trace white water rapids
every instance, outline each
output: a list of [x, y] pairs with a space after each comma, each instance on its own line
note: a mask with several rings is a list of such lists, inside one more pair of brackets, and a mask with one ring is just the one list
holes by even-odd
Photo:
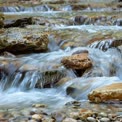
[[[29, 90], [25, 90], [26, 86], [27, 85], [23, 86], [22, 85], [18, 86], [10, 85], [6, 90], [2, 90], [5, 81], [8, 85], [10, 81], [6, 79], [2, 79], [0, 86], [1, 91], [0, 94], [0, 107], [5, 109], [6, 108], [15, 108], [25, 106], [29, 106], [34, 103], [43, 103], [48, 105], [55, 110], [58, 106], [58, 108], [62, 106], [68, 102], [73, 100], [73, 98], [72, 98], [66, 94], [66, 91], [67, 87], [74, 83], [78, 83], [74, 85], [81, 87], [79, 88], [83, 90], [81, 90], [79, 96], [79, 93], [76, 97], [76, 98], [81, 100], [87, 100], [87, 94], [92, 90], [97, 87], [98, 87], [116, 82], [122, 82], [122, 76], [121, 78], [122, 68], [122, 53], [115, 48], [111, 49], [108, 49], [108, 51], [104, 52], [98, 49], [87, 48], [85, 47], [81, 47], [79, 48], [75, 48], [71, 50], [66, 51], [60, 50], [47, 53], [34, 54], [17, 57], [16, 59], [21, 60], [25, 62], [34, 66], [39, 66], [37, 67], [41, 70], [48, 70], [52, 69], [53, 62], [54, 63], [60, 64], [62, 57], [70, 55], [77, 51], [88, 50], [89, 52], [89, 57], [92, 61], [93, 62], [93, 66], [92, 70], [84, 75], [83, 77], [79, 78], [75, 78], [75, 74], [71, 71], [66, 75], [69, 76], [73, 78], [73, 80], [70, 80], [62, 86], [62, 85], [58, 87], [52, 88], [38, 89], [40, 88], [34, 88], [34, 86]], [[36, 73], [32, 77], [31, 74], [24, 77], [21, 84], [27, 84], [24, 82], [30, 82], [29, 76], [30, 78], [38, 78], [38, 77]], [[36, 85], [33, 83], [36, 79], [33, 79], [31, 84]], [[14, 81], [19, 82], [16, 77], [15, 77]], [[6, 58], [2, 57], [1, 56], [0, 60], [2, 60]], [[22, 69], [23, 65], [23, 63], [20, 68], [18, 69]], [[64, 68], [62, 65], [60, 68]], [[50, 64], [52, 65], [48, 65], [48, 63]], [[24, 87], [24, 89], [21, 88]]]
[[[122, 49], [121, 51], [116, 48], [111, 48], [104, 52], [99, 49], [95, 49], [91, 47], [77, 47], [72, 50], [69, 46], [66, 50], [61, 50], [59, 46], [58, 47], [52, 38], [52, 42], [48, 45], [51, 52], [25, 55], [21, 55], [14, 58], [0, 56], [0, 62], [1, 60], [0, 69], [4, 65], [1, 63], [6, 63], [6, 60], [9, 61], [10, 66], [4, 67], [6, 74], [2, 73], [0, 75], [0, 110], [5, 109], [11, 109], [31, 106], [32, 104], [37, 103], [47, 104], [51, 110], [59, 109], [68, 102], [75, 100], [79, 100], [82, 101], [87, 100], [87, 95], [94, 89], [101, 86], [106, 85], [117, 82], [122, 82]], [[110, 13], [112, 12], [110, 8], [102, 8], [97, 10], [97, 8], [92, 10], [88, 8], [82, 11], [73, 11], [71, 5], [63, 6], [59, 10], [55, 11], [50, 8], [46, 5], [38, 7], [34, 8], [28, 8], [24, 11], [16, 12], [14, 6], [13, 8], [9, 7], [9, 13], [7, 9], [4, 15], [10, 17], [18, 16], [25, 17], [41, 17], [54, 18], [52, 19], [59, 18], [68, 18], [67, 16], [79, 15], [92, 13], [93, 15], [97, 11], [100, 15], [102, 11]], [[65, 56], [73, 55], [73, 53], [82, 51], [83, 50], [88, 50], [89, 54], [89, 57], [92, 61], [93, 65], [92, 69], [84, 74], [83, 77], [77, 78], [76, 77], [75, 73], [71, 70], [66, 69], [61, 63], [61, 59]], [[110, 26], [86, 25], [61, 25], [53, 25], [49, 27], [47, 26], [46, 30], [52, 29], [53, 31], [64, 30], [69, 29], [70, 30], [74, 29], [94, 34], [101, 31], [102, 34], [106, 34], [106, 32], [114, 33], [115, 32], [122, 32], [122, 26]], [[72, 78], [64, 84], [57, 86], [53, 87], [53, 81], [58, 79], [60, 75], [58, 72], [56, 77], [51, 77], [49, 73], [48, 77], [46, 77], [46, 73], [43, 72], [52, 71], [52, 70], [61, 71], [61, 79], [63, 76]], [[72, 86], [78, 89], [76, 94], [72, 94], [72, 97], [66, 93], [68, 87]], [[49, 82], [51, 80], [52, 84], [51, 88], [43, 88], [44, 86], [43, 82]], [[41, 80], [41, 88], [36, 87], [36, 83]], [[18, 67], [13, 68], [14, 62], [17, 62]], [[33, 29], [38, 29], [39, 26], [32, 26], [36, 28]], [[14, 31], [14, 37], [18, 36]], [[120, 9], [115, 11], [121, 12], [122, 10]], [[91, 2], [93, 0], [87, 0], [87, 2]], [[81, 0], [86, 3], [86, 0]], [[99, 0], [100, 2], [104, 0]], [[109, 2], [105, 0], [104, 2]], [[102, 45], [104, 45], [104, 41], [103, 43]]]

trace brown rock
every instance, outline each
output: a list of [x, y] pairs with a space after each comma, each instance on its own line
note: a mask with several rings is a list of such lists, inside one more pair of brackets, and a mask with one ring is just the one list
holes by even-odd
[[41, 121], [43, 118], [43, 116], [38, 114], [34, 114], [33, 116], [32, 114], [32, 119], [39, 121]]
[[33, 104], [32, 106], [36, 108], [43, 108], [48, 107], [44, 104]]
[[91, 61], [88, 57], [88, 53], [80, 53], [82, 54], [77, 54], [70, 56], [64, 57], [61, 62], [65, 65], [63, 66], [67, 66], [65, 67], [75, 69], [80, 69], [84, 70], [91, 67], [92, 66], [92, 62]]
[[86, 117], [90, 117], [94, 114], [93, 111], [86, 109], [81, 109], [79, 113], [79, 116], [81, 120], [84, 120], [88, 118]]
[[96, 89], [91, 92], [88, 96], [89, 100], [93, 102], [98, 103], [106, 101], [114, 100], [118, 100], [122, 101], [122, 83], [114, 83], [110, 85], [109, 85], [99, 88]]
[[0, 39], [0, 53], [3, 53], [5, 51], [15, 54], [23, 54], [37, 52], [43, 52], [47, 50], [48, 49], [48, 45], [49, 39], [48, 41], [48, 36], [47, 34], [43, 34], [41, 35], [40, 35], [36, 37], [33, 36], [35, 35], [33, 35], [29, 37], [23, 37], [22, 40], [11, 40], [11, 41], [8, 39]]

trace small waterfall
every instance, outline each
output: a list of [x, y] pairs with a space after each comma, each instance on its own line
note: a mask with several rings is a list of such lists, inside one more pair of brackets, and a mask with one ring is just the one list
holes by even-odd
[[[17, 88], [21, 91], [28, 90], [36, 88], [53, 87], [55, 83], [59, 81], [61, 78], [68, 77], [75, 77], [75, 76], [71, 70], [68, 70], [61, 65], [60, 63], [61, 57], [64, 55], [68, 55], [63, 51], [53, 51], [55, 52], [44, 54], [35, 54], [30, 56], [26, 56], [22, 58], [7, 58], [1, 57], [1, 66], [0, 79], [1, 77], [0, 84], [0, 90], [3, 91], [13, 88]], [[57, 59], [56, 61], [55, 59], [56, 57]], [[52, 57], [51, 55], [52, 53]], [[53, 61], [55, 60], [55, 62]], [[45, 62], [46, 60], [46, 64]]]
[[61, 87], [65, 90], [64, 91], [66, 90], [67, 94], [74, 98], [78, 100], [82, 100], [87, 99], [87, 96], [93, 89], [104, 86], [105, 85], [109, 85], [113, 83], [121, 83], [122, 81], [117, 77], [92, 77], [88, 78], [76, 78], [72, 80], [69, 82], [68, 82]]
[[53, 37], [54, 36], [50, 36], [48, 37], [49, 41], [48, 48], [50, 51], [55, 51], [60, 49], [60, 48], [57, 44]]
[[86, 75], [87, 74], [87, 76], [89, 77], [92, 76], [115, 76], [118, 74], [116, 73], [120, 71], [117, 70], [121, 68], [118, 67], [122, 65], [122, 55], [121, 53], [118, 49], [114, 48], [116, 49], [112, 48], [114, 49], [110, 49], [106, 52], [104, 52], [96, 50], [98, 53], [93, 53], [90, 55], [89, 56], [93, 62], [93, 69], [90, 69], [92, 70], [87, 72], [89, 73], [88, 74], [87, 73], [85, 74], [83, 75]]
[[115, 47], [121, 46], [122, 44], [122, 39], [106, 39], [108, 40], [103, 40], [94, 42], [87, 47], [102, 49], [101, 50], [105, 51], [110, 48]]
[[84, 74], [83, 73], [83, 77], [97, 77], [100, 76], [98, 77], [108, 76], [106, 77], [111, 76], [119, 76], [117, 77], [121, 78], [121, 74], [120, 76], [122, 69], [122, 55], [121, 51], [116, 48], [111, 48], [104, 52], [104, 51], [97, 49], [91, 48], [87, 48], [83, 47], [85, 48], [78, 47], [80, 48], [76, 48], [71, 51], [73, 55], [74, 54], [75, 54], [83, 52], [85, 50], [86, 52], [86, 49], [89, 53], [89, 57], [91, 60], [93, 65], [91, 69], [86, 70]]
[[10, 6], [12, 7], [6, 6], [0, 7], [0, 12], [25, 12], [29, 11], [27, 12], [41, 11], [52, 11], [52, 9], [47, 5], [39, 5], [37, 6], [28, 7], [20, 6]]

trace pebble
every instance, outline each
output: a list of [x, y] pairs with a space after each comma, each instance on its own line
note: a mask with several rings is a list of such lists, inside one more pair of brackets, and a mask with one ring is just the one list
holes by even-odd
[[107, 114], [103, 112], [102, 111], [99, 115], [102, 117], [107, 117]]
[[77, 122], [77, 120], [70, 118], [66, 118], [61, 122]]
[[110, 119], [105, 117], [103, 118], [101, 118], [100, 121], [103, 122], [110, 122]]
[[36, 122], [38, 121], [32, 120], [28, 120], [28, 122]]
[[39, 107], [43, 108], [48, 107], [44, 104], [33, 104], [32, 107], [39, 108]]
[[32, 114], [32, 119], [39, 121], [42, 120], [43, 116], [42, 118], [42, 115], [34, 114], [33, 116]]
[[84, 122], [81, 120], [77, 120], [77, 122]]
[[75, 119], [79, 118], [79, 112], [71, 112], [70, 115], [71, 118]]
[[87, 117], [88, 122], [96, 122], [96, 119], [92, 117]]

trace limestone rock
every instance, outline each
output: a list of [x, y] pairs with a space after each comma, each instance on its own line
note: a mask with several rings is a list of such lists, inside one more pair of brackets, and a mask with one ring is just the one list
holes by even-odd
[[88, 96], [89, 100], [96, 103], [105, 102], [103, 101], [107, 102], [105, 101], [117, 100], [122, 101], [122, 83], [113, 83], [113, 84], [101, 87], [102, 88], [98, 88], [92, 91]]
[[91, 61], [88, 57], [88, 53], [80, 53], [82, 54], [77, 54], [70, 56], [64, 57], [61, 62], [64, 63], [62, 64], [68, 68], [75, 69], [80, 69], [84, 70], [91, 67], [92, 66], [92, 62]]
[[[15, 54], [24, 54], [36, 52], [43, 52], [47, 50], [48, 48], [48, 44], [49, 40], [48, 39], [48, 35], [46, 34], [41, 34], [37, 36], [31, 35], [24, 37], [20, 40], [18, 39], [14, 40], [10, 40], [13, 39], [10, 37], [11, 39], [4, 38], [0, 38], [0, 53], [3, 53], [5, 51]], [[7, 36], [6, 33], [5, 35]], [[18, 31], [17, 33], [19, 33]]]

